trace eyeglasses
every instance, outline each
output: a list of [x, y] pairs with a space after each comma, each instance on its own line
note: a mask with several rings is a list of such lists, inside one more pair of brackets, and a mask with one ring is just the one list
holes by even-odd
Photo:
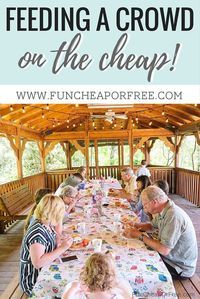
[[143, 208], [145, 208], [151, 201], [150, 200], [145, 203], [141, 203], [143, 204]]

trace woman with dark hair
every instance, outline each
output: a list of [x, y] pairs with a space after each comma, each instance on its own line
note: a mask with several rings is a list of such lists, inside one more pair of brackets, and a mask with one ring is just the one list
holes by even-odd
[[141, 192], [146, 188], [151, 185], [151, 182], [148, 176], [142, 175], [143, 176], [139, 176], [136, 180], [138, 196], [138, 202], [133, 204], [132, 202], [131, 206], [132, 210], [140, 217], [141, 222], [147, 222], [149, 221], [149, 217], [144, 211], [141, 198]]

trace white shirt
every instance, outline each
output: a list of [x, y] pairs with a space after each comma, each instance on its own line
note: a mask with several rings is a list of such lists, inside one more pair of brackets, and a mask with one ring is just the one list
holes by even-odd
[[144, 175], [150, 177], [151, 175], [149, 169], [145, 167], [147, 166], [144, 165], [140, 167], [137, 172], [137, 177]]

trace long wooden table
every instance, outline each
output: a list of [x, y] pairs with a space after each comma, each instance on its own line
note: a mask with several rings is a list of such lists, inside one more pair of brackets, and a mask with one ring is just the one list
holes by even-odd
[[[114, 222], [114, 217], [116, 213], [120, 213], [122, 217], [133, 213], [128, 209], [116, 207], [114, 199], [110, 198], [110, 203], [108, 207], [102, 209], [102, 215], [98, 217], [94, 213], [93, 217], [87, 213], [88, 209], [85, 207], [90, 207], [91, 201], [91, 197], [85, 197], [79, 202], [75, 213], [71, 214], [69, 219], [64, 225], [64, 229], [69, 233], [76, 233], [73, 229], [79, 222], [86, 221], [86, 238], [90, 240], [100, 237], [103, 241], [102, 252], [109, 250], [113, 251], [115, 255], [116, 264], [119, 276], [129, 281], [133, 289], [133, 293], [136, 297], [155, 298], [177, 298], [171, 277], [168, 271], [158, 253], [146, 247], [143, 242], [135, 239], [127, 239], [120, 233], [115, 231]], [[34, 288], [34, 298], [60, 298], [67, 283], [79, 279], [80, 272], [87, 258], [94, 252], [91, 244], [86, 248], [76, 251], [72, 251], [68, 250], [67, 255], [77, 255], [78, 260], [64, 263], [53, 263], [49, 266], [42, 269], [40, 273], [36, 284]], [[117, 182], [109, 182], [105, 188], [117, 186]]]

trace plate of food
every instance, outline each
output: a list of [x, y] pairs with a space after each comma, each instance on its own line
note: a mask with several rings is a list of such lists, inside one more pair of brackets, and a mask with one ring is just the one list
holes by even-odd
[[83, 238], [79, 236], [75, 236], [77, 237], [73, 237], [73, 243], [71, 247], [70, 246], [69, 250], [80, 250], [88, 248], [88, 247], [90, 244], [90, 240], [86, 238]]
[[123, 216], [122, 216], [120, 221], [124, 224], [132, 223], [139, 222], [139, 220], [137, 216], [131, 215], [125, 215]]
[[118, 201], [115, 201], [114, 205], [116, 206], [114, 207], [124, 208], [125, 209], [129, 209], [130, 207], [127, 203]]

